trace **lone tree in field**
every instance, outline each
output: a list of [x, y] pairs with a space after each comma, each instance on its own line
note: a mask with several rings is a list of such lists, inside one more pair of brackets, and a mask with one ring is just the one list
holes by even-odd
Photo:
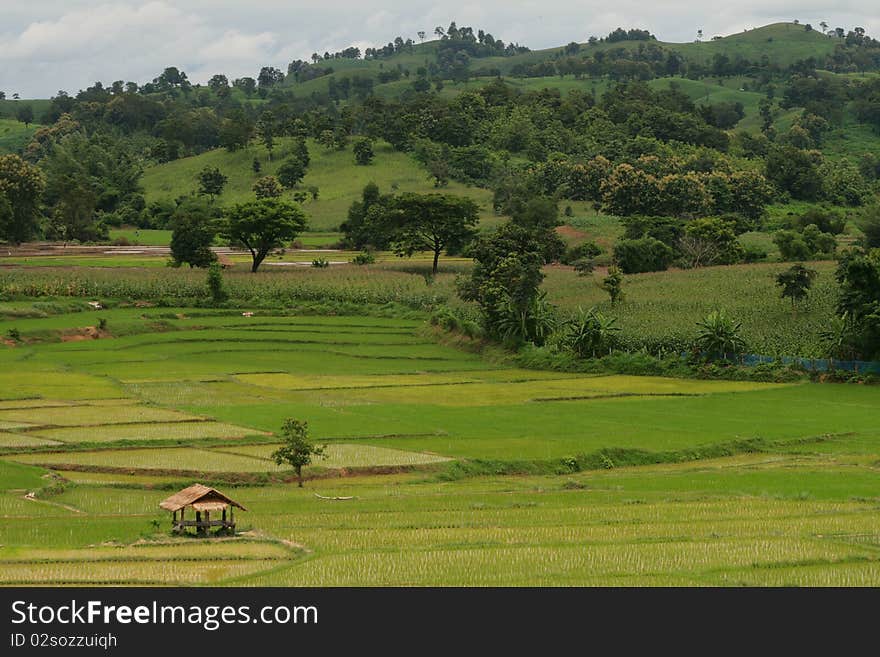
[[325, 451], [326, 446], [320, 446], [313, 443], [309, 438], [308, 422], [290, 418], [286, 418], [281, 430], [283, 441], [283, 445], [273, 452], [271, 457], [277, 465], [288, 464], [295, 470], [299, 487], [303, 487], [302, 468], [312, 463], [313, 457], [326, 458]]
[[779, 273], [776, 278], [776, 285], [782, 288], [781, 295], [783, 299], [790, 298], [793, 309], [808, 296], [814, 280], [818, 274], [815, 270], [810, 269], [799, 263], [790, 267], [789, 269]]
[[227, 212], [227, 224], [222, 234], [233, 243], [244, 245], [252, 255], [252, 272], [256, 272], [263, 261], [271, 251], [296, 238], [306, 227], [306, 217], [300, 208], [294, 204], [279, 198], [266, 198], [235, 205]]
[[472, 239], [475, 233], [474, 228], [479, 220], [477, 204], [470, 199], [441, 194], [431, 194], [421, 195], [407, 192], [394, 199], [387, 213], [394, 251], [399, 257], [410, 257], [417, 252], [428, 251], [433, 253], [432, 274], [437, 275], [440, 254], [444, 251], [460, 250]]
[[199, 188], [198, 191], [200, 195], [210, 196], [210, 200], [213, 204], [215, 197], [221, 195], [228, 181], [228, 177], [223, 174], [218, 168], [205, 167], [198, 175]]

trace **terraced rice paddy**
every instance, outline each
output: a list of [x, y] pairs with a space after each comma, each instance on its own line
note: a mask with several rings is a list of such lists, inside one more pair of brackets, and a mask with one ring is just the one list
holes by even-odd
[[[518, 369], [437, 344], [421, 321], [359, 317], [241, 316], [241, 312], [174, 309], [120, 309], [103, 312], [109, 326], [127, 327], [120, 337], [72, 342], [47, 341], [0, 350], [0, 583], [88, 584], [92, 583], [312, 585], [880, 585], [880, 421], [880, 389], [862, 386], [700, 381], [648, 377], [572, 375]], [[248, 541], [169, 541], [160, 500], [196, 480], [216, 483], [249, 509], [236, 516]], [[306, 467], [306, 488], [285, 483], [293, 472], [271, 461], [278, 429], [287, 416], [308, 420], [315, 441], [327, 445], [327, 458]], [[18, 319], [19, 331], [70, 330], [85, 318], [74, 313], [51, 318]], [[69, 483], [31, 497], [26, 494], [57, 483], [60, 475]]]

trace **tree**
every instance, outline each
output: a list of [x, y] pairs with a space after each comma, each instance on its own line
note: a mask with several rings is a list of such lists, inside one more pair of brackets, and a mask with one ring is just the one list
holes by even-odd
[[277, 170], [276, 175], [281, 184], [288, 189], [292, 189], [300, 183], [306, 174], [306, 167], [300, 159], [294, 155], [286, 159]]
[[33, 122], [34, 118], [34, 112], [32, 107], [28, 103], [18, 108], [16, 112], [16, 117], [20, 122], [24, 123], [27, 127]]
[[[458, 281], [458, 294], [463, 300], [476, 302], [480, 309], [483, 325], [490, 337], [503, 338], [511, 316], [521, 318], [517, 325], [529, 330], [534, 328], [535, 322], [529, 321], [529, 315], [542, 308], [538, 301], [539, 288], [543, 279], [541, 245], [530, 230], [509, 222], [492, 233], [478, 237], [469, 249], [475, 263], [470, 276]], [[534, 334], [519, 336], [523, 340], [540, 341], [540, 336]]]
[[224, 75], [220, 74], [216, 74], [210, 78], [207, 84], [210, 89], [216, 93], [223, 89], [228, 89], [229, 85], [228, 78]]
[[307, 168], [310, 163], [310, 154], [307, 146], [306, 141], [303, 137], [299, 137], [294, 144], [292, 155], [301, 162], [303, 166]]
[[283, 444], [270, 455], [277, 465], [287, 464], [295, 470], [299, 487], [303, 487], [302, 468], [312, 463], [314, 457], [326, 458], [325, 451], [326, 445], [320, 446], [313, 443], [309, 436], [308, 422], [290, 418], [286, 418], [281, 430]]
[[851, 250], [840, 259], [836, 273], [836, 277], [839, 287], [837, 310], [839, 315], [846, 318], [854, 352], [865, 359], [880, 358], [880, 252], [876, 251], [867, 252], [859, 250]]
[[365, 166], [370, 164], [374, 158], [374, 153], [372, 145], [372, 141], [364, 137], [362, 137], [355, 140], [353, 144], [353, 150], [355, 157], [356, 164]]
[[474, 228], [479, 220], [479, 208], [471, 199], [436, 193], [423, 195], [408, 193], [401, 195], [394, 199], [391, 206], [386, 213], [386, 220], [391, 224], [392, 240], [395, 253], [402, 257], [411, 257], [415, 252], [428, 251], [433, 253], [432, 274], [437, 275], [440, 254], [451, 249], [460, 250], [473, 238]]
[[363, 188], [360, 200], [354, 200], [349, 208], [346, 221], [341, 224], [340, 229], [348, 240], [357, 248], [364, 248], [368, 246], [379, 248], [387, 248], [391, 238], [386, 229], [388, 224], [375, 218], [384, 216], [386, 204], [391, 203], [392, 195], [382, 195], [376, 183], [370, 182]]
[[292, 240], [305, 229], [307, 222], [304, 214], [298, 206], [278, 198], [270, 198], [237, 204], [227, 212], [227, 223], [222, 234], [233, 243], [244, 245], [252, 255], [252, 272], [256, 272], [263, 261], [273, 248], [277, 248]]
[[283, 189], [281, 184], [275, 176], [270, 175], [259, 178], [253, 185], [253, 191], [258, 199], [273, 198], [279, 198], [283, 193]]
[[741, 324], [729, 318], [723, 310], [712, 311], [703, 321], [696, 323], [699, 329], [694, 342], [695, 348], [709, 357], [724, 356], [731, 354], [743, 353], [746, 349], [746, 344], [740, 334]]
[[865, 248], [872, 249], [880, 248], [880, 204], [874, 204], [864, 210], [859, 222], [859, 226], [863, 233], [862, 240]]
[[231, 153], [246, 147], [250, 142], [254, 133], [254, 126], [251, 120], [240, 110], [236, 110], [232, 112], [221, 122], [219, 130], [219, 142], [223, 146]]
[[722, 264], [735, 264], [743, 259], [745, 250], [736, 238], [734, 222], [719, 218], [700, 218], [692, 221], [687, 224], [678, 246], [685, 264], [690, 267], [708, 266]]
[[269, 110], [263, 112], [256, 126], [256, 131], [260, 140], [268, 152], [269, 160], [272, 161], [272, 153], [274, 148], [277, 124], [275, 117]]
[[781, 288], [781, 298], [790, 298], [793, 310], [798, 303], [807, 297], [812, 286], [814, 279], [819, 275], [816, 271], [805, 267], [798, 262], [788, 269], [779, 273], [776, 277], [776, 285]]
[[184, 264], [194, 267], [205, 268], [216, 260], [216, 256], [210, 248], [216, 234], [216, 213], [211, 205], [200, 199], [190, 198], [182, 202], [177, 208], [171, 218], [172, 232], [170, 247], [173, 262], [177, 266]]
[[17, 155], [0, 155], [0, 239], [16, 244], [29, 240], [35, 235], [38, 229], [39, 213], [39, 202], [45, 186], [45, 180], [40, 169], [26, 162]]
[[210, 197], [210, 202], [213, 203], [216, 196], [221, 195], [228, 181], [228, 177], [223, 174], [217, 167], [204, 167], [197, 176], [199, 185], [198, 192], [201, 195], [205, 195]]
[[619, 267], [615, 266], [610, 266], [607, 271], [607, 275], [603, 279], [599, 287], [609, 294], [610, 300], [612, 306], [622, 301], [624, 297], [623, 288], [624, 277]]

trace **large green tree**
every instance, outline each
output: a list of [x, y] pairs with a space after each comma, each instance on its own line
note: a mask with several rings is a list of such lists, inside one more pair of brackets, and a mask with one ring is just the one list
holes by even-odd
[[256, 272], [266, 257], [273, 249], [281, 247], [286, 242], [291, 241], [306, 228], [307, 223], [305, 215], [299, 206], [279, 198], [266, 198], [235, 205], [227, 211], [226, 224], [222, 233], [234, 244], [241, 244], [249, 250], [252, 256], [252, 272]]
[[39, 225], [39, 201], [45, 185], [44, 177], [40, 170], [16, 155], [0, 155], [0, 239], [17, 244], [32, 238], [37, 232]]
[[[539, 289], [544, 277], [542, 270], [543, 260], [541, 242], [537, 240], [533, 231], [513, 223], [506, 223], [494, 232], [476, 239], [469, 250], [474, 259], [474, 265], [470, 277], [459, 280], [458, 293], [463, 300], [475, 302], [479, 306], [484, 327], [489, 337], [504, 338], [509, 336], [509, 329], [513, 326], [519, 326], [522, 333], [519, 338], [524, 341], [542, 342], [545, 336], [546, 322], [542, 322], [544, 306], [539, 298]], [[511, 322], [512, 317], [519, 321]]]
[[187, 264], [191, 267], [207, 267], [216, 260], [216, 256], [210, 248], [217, 232], [217, 211], [213, 206], [201, 199], [189, 198], [180, 203], [171, 218], [172, 232], [170, 247], [172, 258], [175, 265]]
[[391, 207], [386, 210], [386, 219], [390, 224], [394, 251], [400, 256], [411, 257], [415, 252], [427, 251], [433, 254], [432, 274], [437, 275], [440, 255], [444, 250], [461, 250], [474, 236], [474, 228], [479, 220], [479, 207], [470, 199], [443, 194], [424, 194], [405, 193], [393, 199]]

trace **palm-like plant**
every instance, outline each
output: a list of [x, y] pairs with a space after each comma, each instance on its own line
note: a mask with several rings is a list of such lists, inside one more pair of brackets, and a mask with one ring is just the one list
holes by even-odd
[[746, 349], [745, 340], [740, 336], [741, 323], [733, 321], [722, 309], [711, 312], [703, 321], [696, 323], [699, 329], [694, 344], [697, 350], [709, 356], [724, 356], [728, 354], [734, 354], [743, 353]]
[[581, 358], [596, 357], [600, 354], [609, 352], [613, 349], [616, 341], [616, 333], [620, 331], [620, 327], [616, 326], [616, 318], [606, 316], [592, 308], [586, 311], [579, 307], [577, 316], [566, 321], [564, 334], [562, 340], [563, 346]]
[[853, 329], [848, 310], [841, 315], [833, 317], [828, 326], [818, 333], [824, 350], [830, 358], [845, 359], [854, 358], [856, 351], [854, 344]]
[[546, 299], [546, 292], [542, 291], [524, 304], [517, 304], [510, 298], [500, 306], [501, 315], [498, 321], [498, 332], [505, 341], [518, 342], [531, 342], [539, 346], [543, 344], [556, 327], [557, 323], [555, 309]]

